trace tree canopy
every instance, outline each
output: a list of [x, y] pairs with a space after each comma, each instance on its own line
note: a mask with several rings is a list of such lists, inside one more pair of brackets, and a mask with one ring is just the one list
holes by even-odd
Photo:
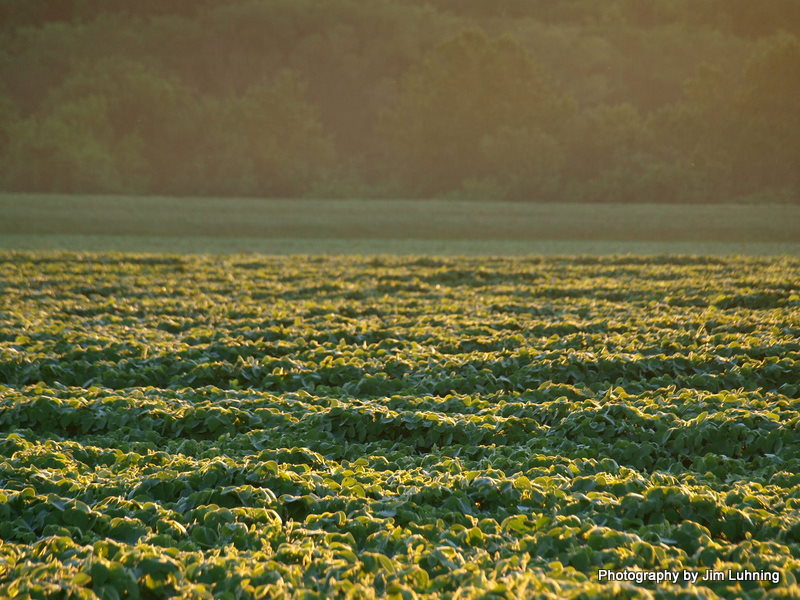
[[356, 0], [248, 0], [112, 3], [95, 0], [0, 0], [0, 187], [4, 190], [267, 196], [455, 196], [528, 201], [797, 201], [800, 194], [800, 0], [776, 0], [764, 6], [738, 0], [629, 0], [553, 2], [549, 0], [377, 0], [367, 3]]

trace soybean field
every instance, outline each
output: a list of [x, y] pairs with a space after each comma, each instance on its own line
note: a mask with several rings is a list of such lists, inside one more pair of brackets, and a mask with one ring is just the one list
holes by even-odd
[[[643, 598], [800, 598], [800, 258], [652, 256], [473, 258], [230, 255], [220, 256], [0, 251], [0, 598], [385, 598], [390, 599]], [[695, 581], [603, 581], [600, 571], [698, 574]], [[737, 578], [740, 573], [777, 573], [774, 580]], [[712, 571], [734, 574], [722, 580], [703, 580]]]

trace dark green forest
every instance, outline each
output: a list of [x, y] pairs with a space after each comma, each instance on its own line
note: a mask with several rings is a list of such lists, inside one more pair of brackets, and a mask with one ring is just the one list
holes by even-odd
[[498, 200], [593, 202], [797, 202], [800, 195], [800, 0], [509, 0], [114, 0], [0, 0], [0, 187], [5, 191], [287, 197], [450, 197]]

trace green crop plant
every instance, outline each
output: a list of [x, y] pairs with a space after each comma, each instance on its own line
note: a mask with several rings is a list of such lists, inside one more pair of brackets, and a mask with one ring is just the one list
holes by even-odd
[[[760, 598], [800, 596], [800, 263], [795, 259], [673, 257], [475, 258], [190, 257], [110, 254], [0, 253], [0, 597], [19, 598], [652, 598]], [[599, 570], [700, 573], [698, 581], [600, 581]], [[703, 572], [776, 572], [780, 580], [702, 580]]]

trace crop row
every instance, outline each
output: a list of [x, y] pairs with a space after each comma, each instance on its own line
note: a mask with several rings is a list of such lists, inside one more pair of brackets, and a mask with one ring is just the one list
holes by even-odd
[[[576, 598], [797, 597], [800, 593], [800, 302], [800, 263], [794, 259], [635, 258], [475, 259], [184, 257], [5, 253], [0, 256], [0, 596], [51, 598]], [[598, 582], [597, 569], [776, 570], [782, 580], [644, 584]]]

